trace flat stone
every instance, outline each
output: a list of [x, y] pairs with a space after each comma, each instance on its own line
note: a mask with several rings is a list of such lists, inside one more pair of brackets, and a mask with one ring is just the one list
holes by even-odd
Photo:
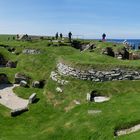
[[94, 102], [99, 103], [105, 102], [110, 100], [110, 98], [109, 97], [99, 96], [98, 97], [94, 97]]
[[26, 81], [22, 80], [20, 83], [20, 86], [23, 87], [27, 87], [27, 85], [28, 85]]
[[130, 134], [136, 132], [140, 130], [140, 124], [139, 124], [137, 125], [136, 125], [130, 128], [126, 129], [119, 130], [115, 132], [116, 137], [117, 136], [120, 136]]
[[80, 101], [76, 100], [74, 100], [74, 102], [76, 105], [80, 105], [81, 104]]
[[40, 54], [40, 50], [32, 49], [26, 49], [21, 52], [24, 54]]
[[33, 93], [29, 98], [29, 103], [32, 104], [36, 99], [36, 93]]
[[41, 87], [40, 86], [40, 82], [39, 81], [35, 81], [32, 83], [32, 87], [37, 88]]
[[96, 79], [93, 81], [97, 82], [100, 82], [100, 79]]
[[111, 77], [118, 77], [122, 74], [119, 73], [115, 73], [117, 74], [111, 74]]
[[64, 91], [59, 87], [57, 87], [56, 90], [57, 92], [62, 93]]
[[103, 111], [100, 110], [88, 110], [88, 114], [99, 114]]

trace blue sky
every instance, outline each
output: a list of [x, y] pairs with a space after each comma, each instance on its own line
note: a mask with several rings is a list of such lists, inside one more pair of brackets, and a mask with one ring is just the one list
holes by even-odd
[[75, 35], [79, 35], [83, 38], [100, 38], [102, 33], [106, 33], [108, 38], [140, 38], [140, 14], [139, 10], [140, 2], [139, 0], [0, 0], [0, 33], [3, 34], [17, 34], [17, 33], [21, 34], [25, 33], [29, 34], [50, 35], [54, 35], [57, 31], [66, 34], [70, 31]]

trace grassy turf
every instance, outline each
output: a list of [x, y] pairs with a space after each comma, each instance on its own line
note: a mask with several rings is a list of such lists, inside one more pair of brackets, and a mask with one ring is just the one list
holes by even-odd
[[[3, 72], [7, 74], [11, 82], [14, 82], [14, 74], [17, 72], [23, 72], [28, 75], [34, 80], [46, 80], [46, 85], [44, 89], [24, 88], [15, 88], [14, 90], [17, 95], [23, 98], [27, 99], [32, 93], [36, 92], [38, 97], [40, 100], [35, 104], [30, 105], [30, 110], [23, 114], [14, 118], [10, 118], [9, 110], [1, 105], [0, 106], [0, 133], [0, 140], [13, 140], [17, 139], [26, 140], [24, 139], [30, 140], [34, 139], [35, 140], [114, 140], [114, 132], [115, 128], [122, 128], [134, 123], [140, 122], [140, 85], [140, 81], [121, 81], [101, 83], [93, 83], [95, 82], [77, 80], [69, 77], [63, 78], [69, 81], [68, 85], [62, 86], [56, 83], [50, 79], [50, 72], [56, 69], [56, 63], [61, 60], [65, 61], [73, 65], [77, 64], [81, 66], [90, 66], [101, 69], [102, 68], [107, 68], [107, 66], [114, 67], [120, 66], [139, 69], [140, 65], [139, 61], [123, 61], [100, 55], [96, 52], [91, 53], [89, 52], [79, 53], [79, 51], [67, 46], [68, 47], [48, 47], [47, 44], [48, 44], [47, 40], [31, 42], [8, 41], [2, 40], [0, 44], [6, 44], [16, 48], [20, 53], [25, 48], [36, 48], [42, 50], [42, 53], [38, 55], [26, 55], [21, 53], [18, 55], [12, 54], [5, 49], [0, 47], [0, 52], [8, 59], [17, 60], [18, 62], [17, 68], [13, 69], [7, 68], [0, 68], [0, 73]], [[99, 104], [95, 103], [88, 103], [86, 100], [86, 94], [93, 90], [97, 90], [100, 94], [110, 96], [111, 100], [108, 102]], [[129, 135], [120, 137], [115, 139], [122, 140], [139, 140], [140, 132]], [[88, 114], [88, 110], [102, 110], [102, 114]], [[62, 94], [57, 93], [55, 90], [59, 85], [63, 90]], [[80, 101], [81, 105], [75, 105], [74, 100]], [[109, 46], [110, 44], [99, 43], [100, 47], [102, 45]]]

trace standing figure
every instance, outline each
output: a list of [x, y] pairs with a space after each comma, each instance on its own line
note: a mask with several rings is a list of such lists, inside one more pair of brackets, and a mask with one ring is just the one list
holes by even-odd
[[105, 41], [106, 40], [106, 36], [105, 32], [102, 36], [102, 41]]
[[68, 35], [69, 41], [70, 42], [71, 42], [72, 34], [70, 31]]
[[60, 32], [60, 38], [62, 41], [63, 36], [62, 32], [61, 34]]
[[56, 40], [58, 40], [58, 31], [55, 36]]

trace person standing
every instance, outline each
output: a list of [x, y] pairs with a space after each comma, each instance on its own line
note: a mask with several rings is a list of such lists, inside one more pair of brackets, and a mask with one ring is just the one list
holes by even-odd
[[70, 31], [68, 34], [69, 42], [71, 42], [72, 37], [72, 33]]
[[102, 41], [106, 41], [106, 34], [104, 32], [102, 36]]
[[63, 36], [62, 32], [61, 34], [60, 32], [60, 38], [62, 41]]
[[55, 36], [56, 40], [58, 40], [58, 31]]

